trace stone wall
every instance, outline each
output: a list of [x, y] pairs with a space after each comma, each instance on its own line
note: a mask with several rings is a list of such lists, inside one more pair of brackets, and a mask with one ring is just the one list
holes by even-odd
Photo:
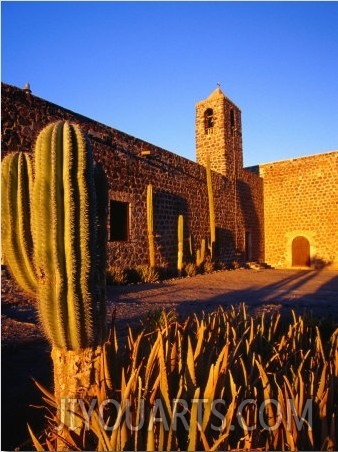
[[[128, 239], [123, 241], [111, 240], [108, 244], [108, 256], [109, 264], [129, 268], [149, 263], [148, 248], [146, 203], [147, 184], [152, 184], [154, 196], [154, 221], [156, 256], [156, 265], [175, 269], [177, 259], [177, 221], [180, 214], [184, 214], [185, 250], [185, 259], [188, 259], [190, 235], [192, 239], [194, 254], [200, 246], [201, 239], [208, 236], [209, 228], [208, 199], [206, 181], [206, 171], [204, 167], [156, 146], [63, 108], [33, 95], [29, 92], [2, 83], [2, 156], [11, 151], [18, 150], [31, 152], [39, 131], [50, 122], [63, 119], [78, 123], [89, 138], [93, 148], [95, 160], [102, 165], [108, 179], [110, 200], [128, 204], [129, 230]], [[264, 257], [263, 214], [263, 195], [262, 178], [241, 169], [237, 180], [212, 172], [217, 232], [217, 259], [226, 262], [245, 255], [245, 239], [247, 230], [252, 234], [252, 260], [263, 261]], [[114, 223], [114, 212], [109, 209], [109, 219], [107, 227]]]
[[265, 261], [276, 267], [292, 267], [294, 258], [293, 245], [295, 237], [304, 237], [309, 244], [309, 265], [316, 268], [326, 266], [330, 268], [338, 268], [338, 151], [306, 157], [259, 165], [259, 174], [263, 177], [264, 183], [265, 239]]
[[[211, 169], [230, 178], [238, 178], [243, 166], [242, 135], [241, 126], [241, 111], [233, 102], [224, 95], [220, 88], [217, 88], [208, 98], [196, 104], [196, 120], [195, 124], [196, 136], [196, 154], [197, 162], [205, 166], [208, 156], [210, 157]], [[212, 113], [208, 121], [207, 114], [208, 112]]]

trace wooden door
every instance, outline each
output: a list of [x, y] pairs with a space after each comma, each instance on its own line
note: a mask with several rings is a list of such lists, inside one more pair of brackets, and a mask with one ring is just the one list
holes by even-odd
[[293, 240], [292, 245], [292, 266], [299, 267], [311, 266], [310, 265], [310, 244], [308, 240], [304, 237], [302, 236], [298, 236]]

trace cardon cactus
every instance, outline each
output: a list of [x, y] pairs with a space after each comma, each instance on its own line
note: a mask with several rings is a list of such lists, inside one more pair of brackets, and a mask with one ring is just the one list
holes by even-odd
[[183, 265], [183, 236], [184, 220], [183, 215], [179, 215], [178, 220], [178, 255], [177, 268], [179, 273], [183, 272], [182, 271]]
[[155, 250], [154, 241], [153, 218], [153, 188], [151, 184], [150, 183], [147, 187], [147, 221], [148, 233], [149, 255], [149, 263], [150, 267], [155, 267]]
[[23, 289], [31, 293], [36, 293], [41, 321], [47, 335], [53, 346], [73, 351], [99, 343], [97, 319], [102, 317], [97, 312], [102, 306], [99, 299], [98, 262], [99, 239], [97, 235], [98, 215], [95, 185], [95, 168], [90, 148], [78, 126], [65, 122], [59, 122], [47, 126], [38, 137], [35, 148], [34, 183], [33, 180], [30, 159], [27, 154], [17, 153], [8, 155], [4, 160], [2, 166], [2, 184], [3, 250], [8, 263], [16, 279]]
[[198, 250], [197, 248], [196, 257], [196, 265], [199, 266], [203, 263], [205, 259], [205, 255], [206, 243], [205, 239], [202, 239], [201, 242], [201, 246]]
[[22, 153], [9, 154], [2, 163], [2, 214], [3, 252], [13, 274], [23, 289], [36, 294], [41, 322], [46, 334], [52, 345], [55, 379], [55, 395], [57, 399], [77, 397], [80, 386], [84, 390], [92, 385], [94, 362], [100, 354], [100, 347], [104, 338], [105, 312], [105, 257], [107, 188], [103, 175], [94, 163], [89, 143], [77, 125], [60, 121], [44, 127], [37, 139], [34, 156], [34, 181], [29, 156]]
[[31, 226], [31, 220], [30, 199], [33, 181], [32, 167], [31, 160], [28, 154], [18, 153], [11, 153], [2, 161], [2, 205], [2, 246], [6, 254], [6, 261], [12, 270], [19, 285], [29, 294], [35, 295], [37, 288], [37, 283], [33, 259], [33, 242]]
[[38, 295], [40, 315], [47, 335], [57, 347], [76, 350], [97, 344], [96, 326], [98, 299], [97, 260], [98, 242], [96, 222], [97, 212], [93, 157], [90, 148], [78, 126], [60, 122], [48, 126], [41, 132], [36, 142], [35, 157], [35, 177], [32, 200], [32, 216], [34, 243], [34, 254], [38, 283]]
[[216, 239], [215, 215], [214, 207], [214, 203], [212, 183], [211, 168], [210, 161], [210, 157], [208, 154], [207, 158], [206, 167], [207, 186], [208, 194], [209, 208], [210, 230], [210, 249], [211, 257], [213, 257], [214, 245], [215, 247]]

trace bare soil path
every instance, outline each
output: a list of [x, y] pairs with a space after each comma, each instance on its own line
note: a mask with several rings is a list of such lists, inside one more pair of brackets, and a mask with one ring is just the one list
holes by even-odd
[[227, 307], [243, 302], [254, 311], [262, 309], [272, 309], [284, 313], [292, 308], [299, 313], [310, 311], [319, 317], [330, 315], [333, 320], [338, 321], [338, 272], [325, 270], [321, 271], [301, 270], [248, 270], [224, 271], [202, 275], [191, 278], [176, 279], [153, 285], [143, 285], [110, 287], [108, 291], [109, 308], [116, 306], [118, 320], [128, 318], [130, 322], [138, 318], [141, 313], [151, 309], [168, 308], [174, 308], [183, 316], [193, 312], [211, 311], [220, 305]]
[[[263, 311], [278, 311], [289, 316], [291, 308], [301, 315], [305, 310], [318, 318], [328, 318], [330, 322], [338, 324], [338, 272], [326, 270], [321, 271], [301, 270], [245, 270], [225, 271], [188, 278], [170, 280], [156, 284], [135, 285], [108, 287], [107, 296], [108, 318], [110, 320], [113, 309], [116, 308], [116, 324], [120, 338], [125, 335], [127, 325], [139, 325], [141, 316], [154, 309], [175, 309], [182, 319], [191, 313], [198, 313], [211, 311], [221, 305], [225, 307], [244, 302], [252, 312], [258, 314]], [[32, 381], [32, 377], [47, 386], [51, 387], [52, 370], [49, 356], [50, 346], [44, 339], [40, 329], [34, 299], [27, 299], [10, 279], [2, 278], [2, 439], [1, 450], [12, 450], [20, 445], [20, 450], [29, 450], [29, 445], [24, 443], [27, 438], [26, 421], [35, 429], [40, 427], [44, 412], [29, 407], [29, 404], [41, 404], [41, 396]]]

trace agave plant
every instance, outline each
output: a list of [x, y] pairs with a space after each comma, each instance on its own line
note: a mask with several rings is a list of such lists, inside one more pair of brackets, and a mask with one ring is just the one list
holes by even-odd
[[107, 268], [107, 283], [111, 285], [123, 285], [127, 284], [127, 277], [126, 270], [121, 268], [122, 267], [118, 266], [112, 265]]
[[139, 281], [139, 282], [146, 283], [157, 283], [159, 280], [159, 275], [156, 269], [153, 267], [146, 265], [137, 265], [135, 269], [136, 274]]
[[[135, 335], [130, 328], [124, 348], [118, 343], [114, 326], [109, 339], [105, 344], [107, 371], [110, 383], [109, 404], [102, 400], [102, 395], [96, 386], [96, 406], [90, 398], [83, 407], [83, 415], [89, 429], [84, 438], [84, 446], [77, 442], [72, 443], [73, 449], [94, 447], [98, 450], [208, 450], [322, 450], [335, 450], [336, 442], [338, 351], [338, 329], [333, 333], [328, 343], [322, 344], [319, 330], [314, 326], [309, 327], [300, 316], [293, 315], [291, 322], [284, 327], [280, 314], [248, 315], [245, 305], [225, 310], [219, 309], [201, 317], [193, 316], [180, 323], [162, 310], [163, 323], [151, 332], [144, 330]], [[52, 443], [41, 444], [35, 437], [36, 447], [53, 447]]]

